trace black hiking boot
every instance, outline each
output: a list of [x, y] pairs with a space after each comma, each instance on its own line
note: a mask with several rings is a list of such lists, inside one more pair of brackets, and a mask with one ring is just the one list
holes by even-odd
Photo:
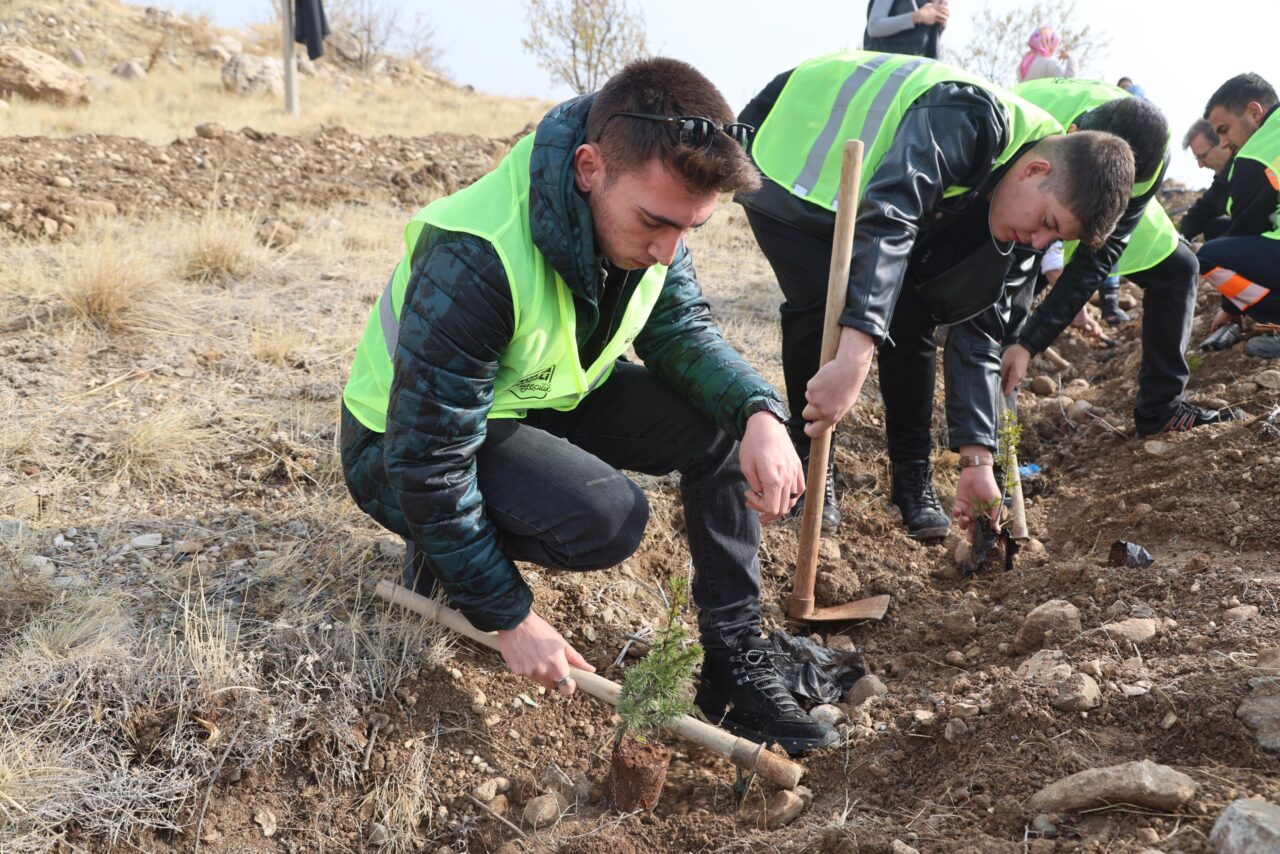
[[406, 553], [403, 568], [402, 585], [416, 593], [428, 598], [434, 597], [438, 588], [437, 580], [423, 557], [419, 555], [413, 542], [405, 539], [406, 547]]
[[769, 642], [760, 637], [746, 636], [737, 649], [708, 648], [705, 652], [701, 678], [694, 702], [710, 722], [740, 737], [763, 743], [778, 743], [793, 757], [812, 749], [833, 746], [841, 739], [833, 728], [811, 718], [797, 703], [780, 679], [771, 659], [777, 654]]
[[927, 460], [892, 463], [892, 501], [901, 511], [910, 537], [921, 540], [938, 540], [946, 537], [950, 527], [950, 521], [937, 496], [931, 481], [932, 473], [930, 464]]
[[[828, 464], [824, 493], [824, 502], [821, 517], [821, 532], [825, 534], [832, 534], [836, 533], [841, 522], [841, 516], [835, 490], [835, 478], [836, 474], [834, 460]], [[803, 516], [805, 496], [801, 495], [794, 506], [792, 512], [797, 517]], [[809, 464], [809, 456], [805, 454], [801, 457], [807, 483]]]
[[1201, 426], [1238, 420], [1244, 418], [1244, 414], [1239, 408], [1228, 408], [1220, 410], [1207, 409], [1195, 406], [1181, 399], [1163, 419], [1155, 421], [1146, 421], [1135, 419], [1135, 425], [1138, 436], [1143, 438], [1167, 432], [1185, 432]]

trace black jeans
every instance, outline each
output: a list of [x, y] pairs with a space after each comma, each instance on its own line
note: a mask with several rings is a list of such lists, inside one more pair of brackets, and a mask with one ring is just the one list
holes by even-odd
[[[1197, 279], [1195, 254], [1180, 241], [1174, 252], [1152, 268], [1125, 277], [1143, 289], [1142, 352], [1135, 404], [1135, 418], [1141, 422], [1151, 423], [1167, 419], [1171, 410], [1182, 397], [1190, 372], [1185, 357], [1194, 316]], [[1030, 288], [1019, 290], [1013, 299], [1013, 315], [1009, 327], [1013, 331], [1006, 338], [1006, 344], [1012, 344], [1031, 307], [1033, 295]]]
[[[756, 240], [774, 272], [785, 299], [780, 308], [783, 371], [788, 402], [791, 409], [790, 431], [802, 454], [807, 452], [808, 440], [803, 433], [804, 422], [802, 418], [807, 382], [818, 371], [832, 243], [827, 240], [748, 208], [746, 214]], [[914, 288], [904, 285], [893, 310], [888, 338], [878, 349], [879, 385], [885, 406], [887, 444], [891, 459], [898, 462], [929, 460], [932, 445], [931, 429], [936, 367], [935, 323], [929, 310]]]
[[1208, 274], [1216, 268], [1227, 270], [1255, 285], [1268, 290], [1267, 294], [1247, 309], [1248, 315], [1255, 320], [1268, 323], [1280, 323], [1280, 241], [1262, 236], [1240, 236], [1215, 239], [1203, 244], [1198, 254], [1199, 268], [1202, 275]]
[[[611, 567], [629, 558], [639, 546], [650, 514], [643, 491], [618, 469], [662, 476], [678, 470], [688, 543], [694, 568], [693, 600], [697, 606], [702, 643], [709, 648], [733, 647], [744, 633], [760, 633], [759, 516], [744, 505], [746, 481], [739, 464], [738, 443], [644, 367], [620, 361], [609, 379], [571, 411], [531, 410], [524, 419], [489, 419], [485, 441], [476, 455], [477, 482], [490, 520], [498, 530], [501, 543], [510, 558], [560, 570], [593, 570]], [[377, 521], [407, 539], [409, 530], [396, 530], [403, 517], [397, 512]]]

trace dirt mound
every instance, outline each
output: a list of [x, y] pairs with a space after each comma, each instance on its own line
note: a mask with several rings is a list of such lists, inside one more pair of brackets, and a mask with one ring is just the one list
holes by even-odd
[[245, 128], [235, 133], [215, 125], [201, 125], [202, 136], [185, 137], [161, 148], [127, 137], [79, 136], [61, 139], [0, 137], [0, 229], [25, 237], [60, 237], [74, 231], [81, 216], [107, 211], [146, 215], [162, 211], [227, 208], [269, 213], [286, 205], [320, 207], [342, 202], [390, 198], [410, 209], [467, 185], [489, 170], [515, 140], [441, 134], [419, 137], [359, 137], [340, 128], [325, 128], [306, 137], [279, 136]]

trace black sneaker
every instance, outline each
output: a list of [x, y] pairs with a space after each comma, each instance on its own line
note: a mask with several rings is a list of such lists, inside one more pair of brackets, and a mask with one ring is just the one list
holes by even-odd
[[710, 722], [740, 737], [763, 743], [779, 743], [792, 757], [816, 748], [833, 746], [841, 740], [834, 728], [812, 719], [797, 703], [780, 679], [771, 659], [778, 654], [764, 638], [748, 636], [737, 649], [706, 649], [701, 678], [694, 702]]
[[402, 581], [403, 586], [429, 599], [435, 595], [437, 588], [437, 581], [423, 556], [419, 555], [413, 542], [405, 539], [406, 549]]
[[1102, 318], [1109, 326], [1119, 326], [1130, 322], [1131, 316], [1118, 305], [1118, 294], [1114, 293], [1101, 295], [1100, 303]]
[[923, 540], [938, 540], [946, 537], [950, 527], [950, 521], [939, 500], [932, 484], [932, 470], [929, 462], [925, 460], [896, 463], [892, 464], [892, 489], [891, 500], [900, 509], [909, 534], [913, 538]]
[[1139, 437], [1146, 437], [1168, 432], [1185, 432], [1201, 426], [1238, 420], [1244, 418], [1244, 414], [1239, 408], [1230, 408], [1219, 410], [1207, 409], [1195, 406], [1180, 399], [1165, 420], [1153, 422], [1145, 422], [1135, 419], [1136, 430]]
[[[827, 534], [832, 534], [836, 533], [841, 522], [841, 515], [835, 490], [835, 478], [836, 474], [834, 462], [829, 462], [827, 469], [827, 475], [825, 483], [823, 510], [821, 516], [821, 532]], [[804, 509], [805, 496], [801, 495], [793, 507], [793, 514], [797, 517], [801, 517]], [[809, 455], [802, 455], [802, 463], [807, 481], [809, 462]]]

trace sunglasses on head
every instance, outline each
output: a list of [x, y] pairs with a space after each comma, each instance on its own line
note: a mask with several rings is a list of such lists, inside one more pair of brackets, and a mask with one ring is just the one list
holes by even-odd
[[609, 116], [605, 123], [618, 116], [661, 122], [669, 125], [675, 129], [679, 144], [695, 148], [706, 149], [710, 147], [718, 132], [722, 132], [745, 149], [749, 146], [756, 129], [751, 125], [740, 123], [732, 123], [721, 126], [711, 119], [698, 116], [670, 116], [632, 112], [618, 112]]

